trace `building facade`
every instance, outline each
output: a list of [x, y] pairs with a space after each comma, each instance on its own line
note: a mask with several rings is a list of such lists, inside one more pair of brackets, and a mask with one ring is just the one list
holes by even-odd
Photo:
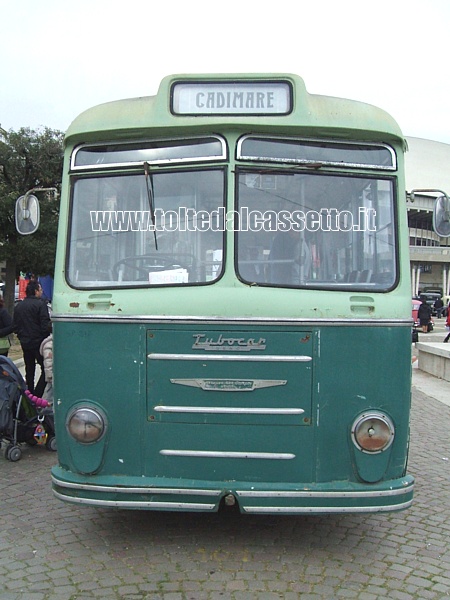
[[[450, 237], [444, 238], [435, 234], [433, 230], [433, 210], [435, 194], [423, 192], [415, 195], [414, 199], [407, 198], [408, 223], [409, 229], [412, 296], [417, 296], [420, 292], [429, 289], [439, 289], [448, 302], [450, 294]], [[412, 137], [407, 137], [408, 151], [405, 158], [406, 166], [406, 188], [408, 192], [418, 189], [438, 189], [450, 194], [450, 145], [444, 143]]]

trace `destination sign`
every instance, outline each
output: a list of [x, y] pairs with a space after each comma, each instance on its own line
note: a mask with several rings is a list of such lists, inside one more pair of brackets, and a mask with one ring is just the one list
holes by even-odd
[[259, 81], [251, 82], [209, 82], [205, 81], [195, 83], [179, 82], [172, 85], [172, 113], [180, 115], [281, 115], [290, 113], [292, 109], [292, 100], [291, 87], [289, 83], [280, 81], [276, 82]]

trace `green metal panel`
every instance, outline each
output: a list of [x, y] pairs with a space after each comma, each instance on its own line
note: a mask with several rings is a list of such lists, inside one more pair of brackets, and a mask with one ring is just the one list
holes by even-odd
[[311, 427], [313, 340], [310, 331], [279, 331], [255, 329], [212, 329], [201, 326], [195, 330], [151, 329], [148, 334], [148, 425], [144, 432], [147, 455], [155, 457], [155, 464], [146, 465], [146, 475], [162, 475], [191, 478], [250, 481], [254, 479], [276, 481], [282, 471], [285, 481], [309, 480], [313, 472], [313, 442]]
[[[338, 327], [334, 328], [322, 328], [320, 334], [320, 359], [316, 364], [317, 394], [316, 414], [317, 436], [317, 479], [322, 482], [348, 477], [348, 466], [353, 462], [353, 473], [357, 480], [362, 480], [360, 469], [372, 471], [376, 479], [401, 477], [405, 474], [409, 431], [411, 364], [410, 354], [411, 340], [409, 328], [401, 327]], [[359, 452], [350, 439], [349, 431], [353, 420], [360, 414], [375, 408], [392, 418], [396, 431], [394, 444], [382, 455], [369, 455]], [[387, 455], [390, 459], [379, 475], [380, 464], [384, 464]]]
[[[271, 506], [273, 493], [264, 501], [245, 492], [250, 489], [287, 491], [306, 489], [316, 493], [333, 490], [341, 499], [336, 503], [342, 507], [357, 505], [360, 500], [345, 501], [345, 491], [366, 489], [364, 482], [370, 478], [379, 490], [411, 488], [411, 480], [404, 480], [407, 455], [410, 365], [403, 350], [409, 348], [409, 329], [404, 327], [315, 327], [249, 328], [178, 325], [174, 333], [171, 326], [104, 323], [55, 323], [55, 359], [58, 374], [55, 409], [60, 465], [53, 473], [60, 479], [85, 484], [137, 486], [136, 477], [144, 495], [154, 487], [175, 485], [185, 489], [205, 488], [219, 490], [214, 507], [227, 492], [242, 492], [245, 506]], [[350, 433], [351, 424], [359, 413], [371, 409], [385, 411], [394, 421], [396, 432], [394, 444], [384, 455], [363, 455], [352, 444]], [[100, 406], [108, 418], [108, 432], [101, 444], [82, 447], [66, 436], [65, 423], [70, 406], [81, 401]], [[233, 350], [196, 354], [195, 344], [198, 339], [234, 345], [263, 340], [265, 349], [246, 351]], [[281, 505], [285, 511], [290, 506], [318, 506], [323, 510], [335, 502], [311, 498], [291, 500], [284, 496]], [[270, 414], [270, 409], [299, 408], [306, 410], [301, 414]], [[286, 384], [249, 390], [247, 384], [266, 381]], [[240, 416], [219, 409], [264, 409], [260, 414], [250, 411]], [[384, 347], [397, 349], [396, 354], [373, 351]], [[105, 493], [90, 491], [90, 496], [106, 499]], [[174, 413], [154, 410], [162, 406], [176, 409]], [[309, 361], [287, 360], [299, 356], [313, 359]], [[391, 497], [377, 503], [391, 506]], [[205, 408], [191, 414], [182, 409]], [[120, 347], [119, 357], [110, 351]], [[219, 359], [225, 355], [233, 360]], [[196, 386], [202, 382], [207, 389]]]
[[145, 352], [143, 344], [145, 340], [145, 330], [140, 326], [102, 324], [54, 323], [55, 421], [60, 443], [58, 454], [60, 463], [68, 468], [78, 470], [80, 465], [76, 462], [78, 456], [82, 457], [83, 466], [88, 459], [83, 455], [96, 453], [95, 444], [84, 447], [78, 443], [69, 443], [65, 425], [68, 413], [74, 404], [87, 401], [101, 407], [108, 419], [108, 435], [102, 443], [102, 457], [96, 461], [102, 465], [102, 472], [110, 473], [142, 474], [141, 453], [141, 429], [145, 416], [145, 407], [141, 400], [145, 397]]

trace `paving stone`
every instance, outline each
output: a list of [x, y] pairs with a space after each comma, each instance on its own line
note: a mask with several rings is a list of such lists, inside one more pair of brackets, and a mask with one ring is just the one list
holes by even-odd
[[450, 461], [442, 461], [442, 456], [449, 456], [450, 408], [414, 389], [409, 470], [417, 479], [414, 504], [405, 512], [387, 514], [280, 517], [241, 515], [232, 512], [212, 515], [113, 510], [62, 503], [52, 496], [49, 470], [57, 456], [39, 447], [27, 447], [21, 460], [12, 464], [0, 456], [0, 492], [2, 500], [2, 523], [0, 533], [0, 560], [1, 600], [120, 600], [266, 600], [283, 599], [321, 600], [335, 598], [362, 600], [442, 600], [450, 595]]

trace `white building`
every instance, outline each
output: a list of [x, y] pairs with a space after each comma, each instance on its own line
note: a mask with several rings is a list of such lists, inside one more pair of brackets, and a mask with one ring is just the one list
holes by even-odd
[[[416, 295], [427, 288], [442, 289], [444, 296], [450, 296], [450, 238], [443, 238], [438, 236], [433, 232], [432, 221], [432, 214], [435, 195], [423, 193], [415, 196], [414, 202], [407, 200], [410, 247], [412, 294]], [[408, 192], [414, 189], [438, 189], [450, 194], [450, 145], [443, 143], [419, 138], [407, 137], [408, 151], [405, 156], [406, 174], [406, 188]]]

